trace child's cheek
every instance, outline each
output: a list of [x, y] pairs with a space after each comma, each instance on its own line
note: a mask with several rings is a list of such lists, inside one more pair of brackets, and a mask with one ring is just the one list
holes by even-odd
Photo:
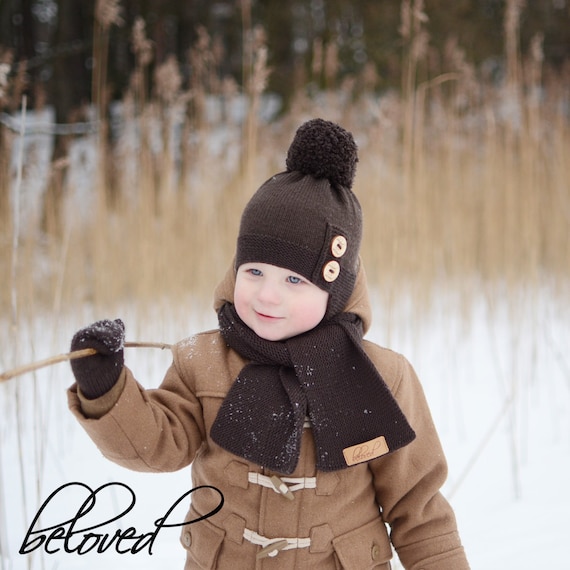
[[234, 305], [237, 313], [241, 320], [249, 326], [250, 326], [248, 316], [251, 303], [251, 290], [246, 286], [248, 285], [238, 281], [234, 290]]

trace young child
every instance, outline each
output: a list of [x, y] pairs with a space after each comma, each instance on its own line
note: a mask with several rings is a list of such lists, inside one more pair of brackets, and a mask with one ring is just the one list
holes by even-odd
[[[352, 189], [358, 150], [351, 134], [333, 123], [316, 118], [300, 126], [286, 156], [286, 169], [263, 184], [249, 201], [242, 216], [234, 263], [214, 294], [220, 328], [181, 341], [173, 347], [173, 361], [159, 389], [144, 390], [123, 362], [124, 325], [120, 320], [98, 322], [76, 333], [71, 349], [95, 348], [99, 354], [71, 362], [77, 384], [69, 388], [69, 407], [106, 457], [130, 469], [155, 472], [174, 471], [191, 464], [193, 487], [209, 485], [223, 492], [224, 504], [218, 512], [182, 529], [181, 540], [187, 551], [186, 569], [263, 570], [389, 569], [393, 545], [407, 570], [468, 570], [452, 510], [439, 491], [446, 477], [446, 462], [420, 383], [405, 357], [363, 339], [372, 318], [360, 254], [362, 212]], [[187, 520], [195, 520], [215, 510], [220, 498], [214, 493], [194, 493]]]

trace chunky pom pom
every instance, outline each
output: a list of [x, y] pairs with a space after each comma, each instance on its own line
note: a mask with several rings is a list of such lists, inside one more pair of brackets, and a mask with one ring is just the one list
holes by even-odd
[[313, 119], [300, 126], [295, 135], [287, 154], [286, 165], [288, 171], [298, 171], [304, 174], [311, 175], [317, 179], [324, 178], [328, 179], [333, 187], [339, 185], [351, 190], [356, 170], [357, 156], [357, 147], [352, 134], [336, 124], [322, 119]]

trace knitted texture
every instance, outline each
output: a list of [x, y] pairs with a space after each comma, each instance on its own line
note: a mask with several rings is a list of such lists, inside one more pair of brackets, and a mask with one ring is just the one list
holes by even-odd
[[114, 386], [118, 379], [124, 364], [124, 338], [125, 328], [123, 322], [119, 319], [98, 321], [78, 331], [72, 339], [71, 346], [72, 351], [90, 348], [95, 349], [98, 353], [83, 358], [71, 360], [71, 367], [76, 380], [83, 395], [88, 399], [94, 399], [103, 395]]
[[358, 160], [357, 155], [357, 146], [351, 134], [338, 125], [321, 119], [314, 119], [305, 123], [299, 127], [288, 150], [286, 161], [287, 171], [296, 171], [312, 176], [317, 179], [327, 178], [335, 190], [341, 187], [351, 189], [353, 184]]
[[383, 437], [389, 453], [410, 443], [416, 436], [386, 384], [362, 348], [362, 331], [359, 320], [354, 314], [345, 313], [322, 323], [312, 331], [282, 342], [272, 342], [261, 339], [240, 320], [232, 304], [226, 303], [219, 312], [220, 330], [229, 346], [252, 361], [242, 369], [221, 406], [211, 430], [211, 437], [219, 445], [232, 453], [282, 474], [292, 474], [298, 461], [305, 416], [310, 417], [316, 447], [316, 465], [319, 470], [332, 471], [349, 467], [342, 450]]
[[358, 259], [362, 236], [362, 215], [360, 205], [352, 190], [357, 160], [357, 146], [351, 134], [334, 123], [320, 119], [314, 119], [303, 124], [298, 130], [288, 150], [286, 161], [287, 170], [272, 177], [261, 186], [247, 204], [242, 215], [237, 245], [236, 268], [247, 262], [267, 263], [292, 270], [329, 293], [328, 316], [341, 312], [352, 292], [358, 269]]

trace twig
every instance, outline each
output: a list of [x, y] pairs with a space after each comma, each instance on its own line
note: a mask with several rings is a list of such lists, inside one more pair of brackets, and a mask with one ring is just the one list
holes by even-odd
[[449, 501], [453, 497], [468, 475], [482, 454], [485, 448], [492, 438], [493, 435], [498, 428], [505, 417], [509, 409], [514, 402], [514, 397], [510, 396], [505, 401], [501, 409], [497, 415], [494, 421], [482, 439], [479, 445], [473, 454], [457, 480], [451, 490], [446, 493], [446, 497]]
[[[93, 355], [97, 353], [96, 349], [88, 348], [58, 355], [39, 361], [9, 370], [0, 374], [0, 383], [15, 377], [34, 371], [38, 369], [56, 364], [62, 362], [85, 357]], [[166, 343], [140, 342], [124, 342], [124, 348], [158, 348], [163, 350], [171, 347], [171, 345]]]

